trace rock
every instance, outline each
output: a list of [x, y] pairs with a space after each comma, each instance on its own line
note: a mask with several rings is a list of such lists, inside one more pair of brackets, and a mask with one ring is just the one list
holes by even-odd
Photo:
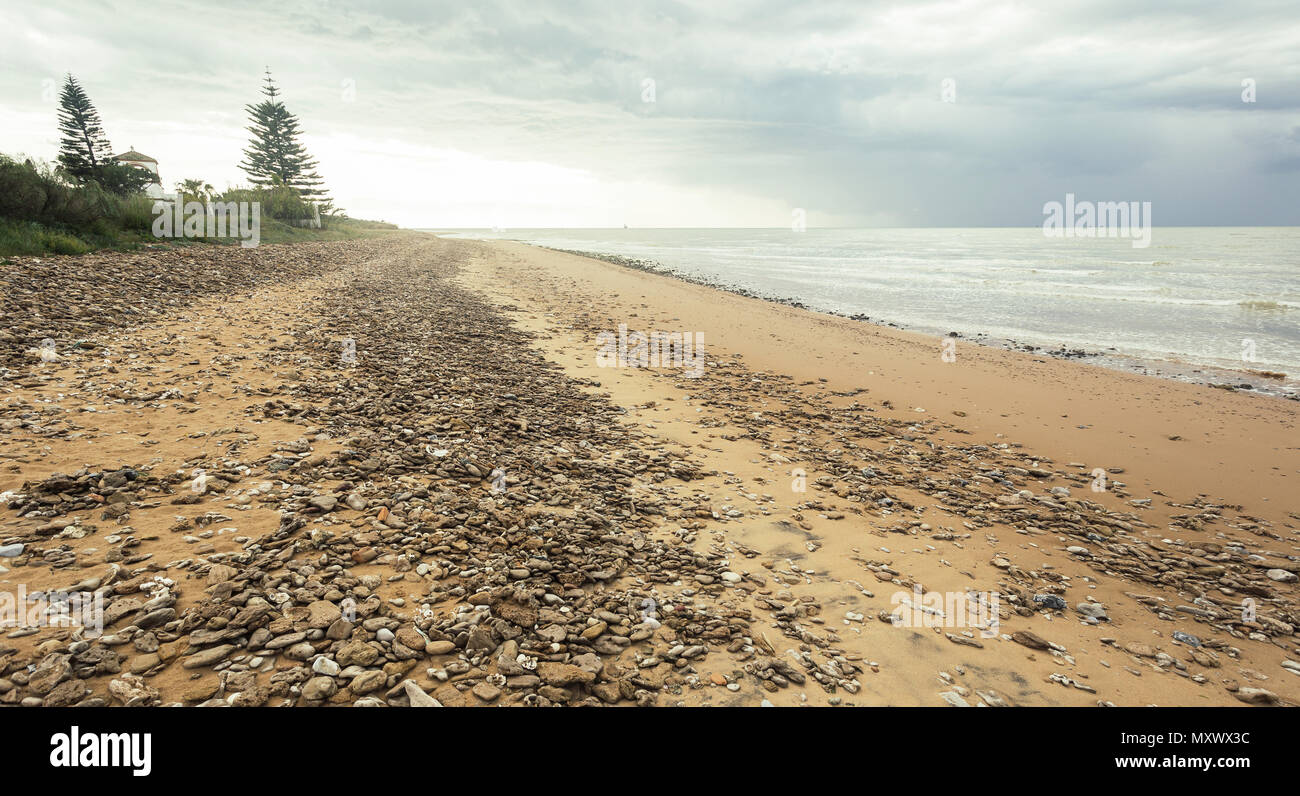
[[1270, 569], [1265, 573], [1268, 578], [1274, 581], [1284, 583], [1294, 583], [1300, 580], [1300, 576], [1292, 572], [1286, 570], [1276, 569]]
[[377, 660], [380, 654], [378, 649], [367, 643], [360, 641], [354, 641], [346, 644], [336, 653], [335, 659], [340, 666], [346, 667], [354, 665], [369, 666]]
[[1252, 687], [1240, 687], [1233, 694], [1238, 700], [1248, 704], [1257, 705], [1273, 705], [1277, 703], [1278, 699], [1277, 695], [1265, 689]]
[[231, 580], [237, 575], [237, 571], [232, 567], [222, 564], [217, 564], [212, 566], [209, 571], [207, 581], [210, 586], [224, 583]]
[[453, 642], [444, 640], [429, 641], [424, 647], [426, 654], [433, 655], [444, 655], [452, 652], [457, 648]]
[[1124, 650], [1135, 656], [1142, 657], [1148, 657], [1153, 658], [1158, 654], [1156, 650], [1148, 645], [1137, 642], [1130, 642], [1124, 645]]
[[1037, 594], [1033, 596], [1033, 601], [1044, 608], [1051, 610], [1058, 610], [1063, 611], [1068, 608], [1068, 604], [1060, 596], [1053, 594]]
[[330, 496], [316, 496], [308, 499], [308, 505], [312, 508], [320, 512], [327, 513], [334, 511], [338, 502], [337, 498]]
[[32, 692], [38, 695], [45, 695], [51, 692], [59, 684], [72, 677], [71, 655], [52, 652], [42, 658], [30, 675], [27, 685]]
[[325, 600], [317, 600], [310, 603], [308, 607], [309, 614], [308, 623], [309, 627], [316, 629], [326, 629], [341, 618], [341, 609], [335, 603]]
[[411, 707], [442, 707], [439, 701], [430, 696], [425, 692], [412, 680], [405, 680], [402, 685], [406, 692]]
[[224, 644], [209, 648], [182, 660], [182, 666], [186, 669], [198, 668], [215, 664], [225, 659], [236, 647], [231, 644]]
[[1011, 633], [1011, 639], [1015, 642], [1035, 650], [1044, 650], [1049, 649], [1049, 643], [1035, 634], [1029, 631], [1022, 630]]
[[332, 677], [324, 676], [317, 676], [306, 681], [303, 685], [301, 693], [304, 700], [315, 702], [328, 699], [338, 692], [338, 684]]
[[382, 670], [368, 670], [353, 678], [348, 688], [355, 694], [364, 694], [386, 686], [387, 677]]
[[552, 662], [542, 662], [537, 665], [536, 674], [544, 683], [552, 686], [561, 687], [576, 684], [592, 683], [597, 675], [576, 665]]
[[140, 676], [131, 674], [125, 674], [109, 682], [108, 688], [110, 695], [127, 707], [156, 704], [159, 696], [158, 690], [149, 686]]
[[1076, 605], [1076, 611], [1084, 616], [1100, 620], [1104, 620], [1108, 619], [1105, 608], [1102, 604], [1087, 602], [1081, 602]]
[[317, 658], [312, 665], [312, 671], [318, 674], [332, 677], [338, 675], [341, 670], [339, 664], [332, 660], [322, 656]]
[[84, 681], [79, 679], [70, 679], [62, 682], [47, 693], [41, 704], [46, 707], [65, 707], [74, 705], [91, 692]]

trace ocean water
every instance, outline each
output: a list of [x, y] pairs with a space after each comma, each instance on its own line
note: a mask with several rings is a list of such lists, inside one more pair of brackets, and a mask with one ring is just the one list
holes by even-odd
[[431, 230], [454, 237], [515, 240], [549, 247], [651, 260], [680, 273], [771, 297], [796, 299], [811, 309], [869, 316], [871, 320], [941, 335], [952, 331], [1004, 345], [1009, 340], [1056, 350], [1059, 346], [1133, 358], [1230, 369], [1286, 372], [1292, 384], [1300, 374], [1300, 227], [1272, 228], [1155, 228], [1148, 248], [1134, 248], [1127, 238], [1047, 238], [1039, 228], [919, 229], [637, 229]]

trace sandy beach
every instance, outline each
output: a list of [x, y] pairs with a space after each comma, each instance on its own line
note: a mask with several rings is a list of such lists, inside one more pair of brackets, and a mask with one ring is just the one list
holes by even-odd
[[[142, 324], [77, 312], [101, 299], [67, 288], [57, 300], [86, 322], [71, 334], [42, 329], [8, 341], [0, 426], [0, 544], [24, 547], [0, 562], [0, 588], [98, 593], [107, 598], [104, 637], [68, 628], [17, 628], [0, 640], [0, 704], [18, 704], [867, 705], [1254, 705], [1300, 703], [1300, 505], [1295, 498], [1300, 462], [1297, 404], [911, 333], [752, 299], [580, 256], [511, 243], [450, 240], [406, 232], [363, 241], [316, 244], [311, 271], [183, 293]], [[599, 340], [620, 330], [687, 334], [700, 343], [702, 367], [603, 367]], [[903, 600], [921, 602], [927, 594], [950, 607], [918, 623], [887, 621]], [[274, 274], [295, 247], [267, 246], [239, 255]], [[973, 626], [950, 606], [972, 592], [997, 601]], [[57, 338], [59, 359], [48, 363], [27, 349], [47, 333]], [[77, 258], [47, 260], [75, 271]]]

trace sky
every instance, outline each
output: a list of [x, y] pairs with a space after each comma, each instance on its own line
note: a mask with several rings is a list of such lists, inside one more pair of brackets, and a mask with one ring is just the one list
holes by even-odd
[[221, 188], [247, 183], [238, 165], [248, 138], [245, 105], [259, 101], [263, 71], [269, 67], [338, 206], [354, 217], [386, 220], [410, 227], [783, 227], [800, 213], [808, 226], [1036, 226], [1052, 200], [1150, 201], [1155, 225], [1298, 225], [1300, 218], [1300, 14], [1292, 2], [988, 2], [783, 2], [436, 1], [133, 2], [0, 0], [0, 152], [53, 160], [58, 153], [57, 96], [64, 73], [73, 73], [96, 105], [115, 151], [134, 148], [157, 159], [165, 186], [196, 177]]

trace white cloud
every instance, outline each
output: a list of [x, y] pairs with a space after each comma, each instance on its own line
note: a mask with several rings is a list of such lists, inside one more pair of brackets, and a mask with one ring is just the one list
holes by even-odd
[[[54, 0], [24, 10], [0, 30], [7, 66], [0, 78], [0, 150], [54, 158], [54, 107], [41, 99], [42, 82], [74, 71], [98, 106], [115, 148], [134, 146], [158, 159], [166, 182], [198, 176], [220, 187], [244, 179], [237, 165], [246, 142], [244, 104], [258, 101], [262, 67], [270, 65], [339, 205], [358, 217], [381, 217], [407, 225], [783, 226], [792, 207], [806, 207], [810, 224], [1032, 225], [1044, 199], [1086, 189], [1104, 191], [1108, 199], [1159, 199], [1163, 223], [1296, 223], [1300, 198], [1300, 67], [1292, 56], [1300, 21], [1271, 3], [1150, 5], [1094, 0], [1035, 7], [995, 0], [913, 3], [662, 2], [629, 6], [586, 0], [578, 3], [377, 1], [356, 6], [300, 0], [273, 5], [185, 1], [157, 14], [132, 5]], [[1241, 78], [1257, 79], [1259, 103], [1239, 102]], [[956, 80], [957, 103], [940, 102], [939, 80]], [[656, 80], [656, 103], [640, 101], [644, 78]], [[344, 79], [356, 86], [352, 102], [341, 92]]]

